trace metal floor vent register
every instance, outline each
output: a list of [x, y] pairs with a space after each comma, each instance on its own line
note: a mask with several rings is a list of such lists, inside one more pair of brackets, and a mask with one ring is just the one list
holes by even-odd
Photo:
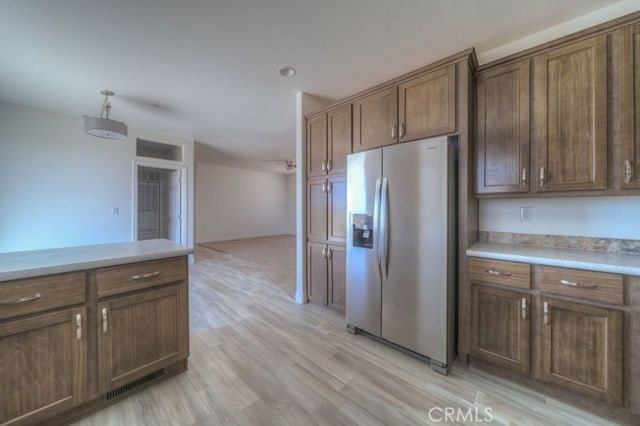
[[103, 400], [108, 401], [112, 400], [128, 393], [143, 385], [165, 375], [165, 369], [160, 369], [132, 382], [124, 385], [109, 392], [103, 396]]

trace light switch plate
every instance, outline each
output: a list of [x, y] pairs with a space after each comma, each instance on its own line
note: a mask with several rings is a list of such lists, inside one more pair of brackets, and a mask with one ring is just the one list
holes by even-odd
[[520, 207], [520, 221], [523, 222], [532, 222], [533, 220], [534, 209], [530, 206]]

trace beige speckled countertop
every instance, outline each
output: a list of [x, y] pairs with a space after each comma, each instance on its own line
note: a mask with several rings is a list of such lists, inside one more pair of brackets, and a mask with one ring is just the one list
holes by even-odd
[[164, 239], [105, 244], [20, 252], [0, 253], [0, 282], [24, 278], [91, 269], [122, 264], [187, 255], [193, 253], [193, 249], [172, 242]]
[[570, 249], [549, 248], [495, 243], [479, 242], [470, 247], [466, 252], [468, 256], [492, 259], [562, 267], [640, 276], [640, 254], [616, 253]]

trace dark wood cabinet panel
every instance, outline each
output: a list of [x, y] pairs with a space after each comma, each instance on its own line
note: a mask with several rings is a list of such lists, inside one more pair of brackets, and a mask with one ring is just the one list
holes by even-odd
[[526, 293], [503, 290], [476, 284], [472, 284], [472, 344], [471, 349], [473, 355], [501, 366], [527, 373], [530, 369], [530, 295]]
[[334, 246], [329, 246], [328, 249], [329, 256], [328, 287], [328, 306], [337, 311], [343, 314], [345, 313], [346, 299], [346, 252], [344, 247]]
[[607, 188], [607, 47], [606, 34], [541, 53], [533, 59], [533, 78], [534, 114], [533, 141], [536, 151], [536, 186], [538, 191], [597, 190]]
[[345, 243], [346, 239], [346, 204], [347, 200], [346, 187], [346, 175], [329, 177], [328, 182], [327, 197], [328, 203], [327, 234], [326, 239], [331, 242], [338, 243]]
[[522, 61], [490, 70], [477, 76], [477, 109], [476, 132], [477, 138], [476, 161], [476, 192], [480, 194], [491, 193], [513, 193], [529, 191], [529, 143], [530, 133], [529, 122], [530, 100], [530, 63], [527, 59]]
[[98, 334], [98, 377], [100, 393], [104, 393], [137, 379], [178, 361], [188, 356], [188, 342], [187, 287], [186, 283], [181, 283], [121, 297], [100, 303], [97, 308]]
[[322, 305], [327, 305], [328, 280], [327, 257], [327, 245], [319, 243], [307, 243], [307, 297], [308, 301], [314, 303]]
[[450, 133], [456, 131], [456, 83], [455, 64], [426, 74], [401, 84], [398, 88], [399, 106], [399, 141], [403, 142], [423, 138]]
[[346, 167], [347, 155], [351, 153], [352, 147], [352, 120], [351, 103], [331, 110], [327, 114], [328, 127], [327, 146], [327, 172], [331, 174], [337, 174], [346, 173]]
[[324, 177], [320, 179], [316, 178], [308, 181], [307, 186], [307, 238], [312, 241], [325, 241], [327, 237], [327, 220], [328, 216], [327, 205], [327, 181]]
[[619, 92], [621, 105], [618, 119], [621, 124], [619, 139], [620, 147], [620, 156], [615, 166], [618, 170], [617, 174], [621, 188], [640, 188], [640, 23], [626, 27], [622, 31], [620, 43], [621, 64], [619, 72], [620, 86]]
[[0, 399], [0, 423], [5, 424], [14, 421], [20, 424], [34, 424], [73, 407], [83, 401], [87, 374], [86, 313], [85, 307], [11, 321], [0, 324], [0, 384], [10, 384], [10, 389], [2, 389]]
[[398, 90], [397, 85], [393, 87], [377, 92], [354, 101], [353, 106], [353, 151], [356, 152], [392, 144], [397, 143], [398, 139], [397, 113], [398, 97]]
[[321, 114], [307, 119], [307, 128], [306, 132], [307, 148], [307, 177], [326, 175], [327, 147], [327, 114]]
[[622, 403], [622, 393], [623, 351], [622, 345], [623, 315], [621, 311], [545, 297], [542, 300], [542, 316], [543, 320], [542, 331], [542, 375], [543, 379], [571, 390], [595, 397], [618, 405]]

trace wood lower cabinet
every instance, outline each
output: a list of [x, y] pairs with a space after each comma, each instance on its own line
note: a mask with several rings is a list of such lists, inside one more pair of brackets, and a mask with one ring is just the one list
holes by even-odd
[[571, 390], [598, 398], [621, 406], [622, 397], [623, 349], [622, 345], [623, 317], [622, 311], [566, 301], [548, 297], [542, 297], [542, 376], [543, 380], [559, 385]]
[[311, 242], [307, 244], [307, 298], [309, 302], [329, 307], [343, 314], [344, 314], [346, 295], [346, 253], [344, 247]]
[[501, 366], [527, 373], [530, 369], [530, 307], [531, 297], [527, 293], [498, 289], [482, 285], [472, 284], [472, 344], [471, 349], [473, 355]]
[[356, 100], [353, 104], [353, 151], [357, 152], [392, 144], [399, 142], [398, 141], [397, 109], [398, 105], [398, 90], [397, 86], [391, 87]]
[[526, 60], [492, 69], [477, 76], [477, 113], [476, 132], [477, 137], [476, 160], [476, 194], [528, 192], [530, 179], [529, 160], [529, 139], [530, 135], [529, 120], [530, 60]]
[[0, 394], [0, 424], [33, 424], [70, 409], [83, 402], [87, 377], [86, 308], [77, 308], [20, 319], [12, 320], [0, 324], [0, 383], [2, 387]]
[[533, 58], [533, 139], [536, 152], [536, 179], [538, 191], [601, 190], [607, 189], [607, 146], [608, 136], [607, 103], [607, 36], [601, 35], [539, 54]]
[[404, 142], [429, 137], [455, 132], [456, 128], [456, 68], [454, 64], [446, 67], [423, 75], [398, 85], [399, 119], [398, 137], [400, 142]]
[[620, 48], [621, 52], [619, 101], [621, 102], [618, 120], [620, 120], [619, 138], [620, 148], [620, 157], [617, 164], [619, 184], [624, 188], [640, 188], [640, 24], [633, 24], [621, 30]]
[[185, 358], [188, 354], [188, 315], [187, 288], [185, 282], [112, 299], [98, 304], [98, 362], [99, 392], [104, 393], [123, 385]]

